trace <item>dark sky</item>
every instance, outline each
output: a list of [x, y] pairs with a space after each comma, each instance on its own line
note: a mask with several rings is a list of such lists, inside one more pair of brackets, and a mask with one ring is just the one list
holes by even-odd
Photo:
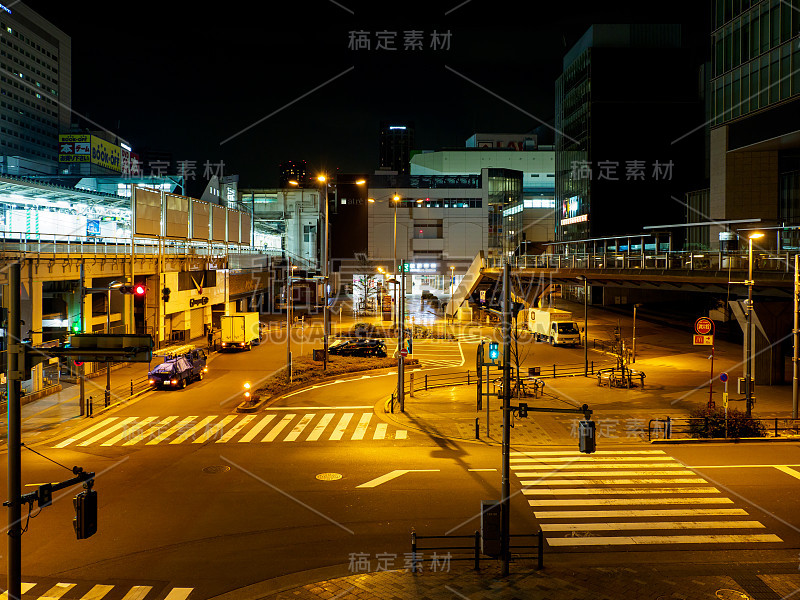
[[[445, 15], [464, 0], [392, 3], [318, 0], [286, 2], [147, 2], [119, 4], [89, 0], [77, 4], [27, 1], [30, 6], [72, 36], [72, 109], [131, 141], [135, 151], [147, 147], [172, 153], [174, 160], [196, 160], [200, 177], [203, 163], [225, 161], [225, 174], [240, 173], [242, 187], [276, 186], [278, 162], [305, 159], [313, 169], [347, 172], [370, 172], [377, 167], [378, 127], [382, 119], [407, 119], [415, 122], [418, 149], [460, 146], [474, 132], [528, 132], [540, 123], [478, 87], [477, 83], [540, 119], [552, 122], [554, 81], [560, 72], [563, 54], [593, 22], [683, 23], [693, 32], [703, 53], [707, 44], [708, 3], [696, 0], [665, 3], [630, 2], [508, 2], [473, 0]], [[368, 31], [373, 49], [356, 51], [348, 49], [349, 31]], [[424, 51], [402, 50], [404, 30], [423, 31]], [[397, 51], [376, 50], [376, 31], [397, 31]], [[450, 50], [429, 48], [432, 31], [451, 31]], [[221, 143], [275, 111], [280, 111], [225, 143]]]

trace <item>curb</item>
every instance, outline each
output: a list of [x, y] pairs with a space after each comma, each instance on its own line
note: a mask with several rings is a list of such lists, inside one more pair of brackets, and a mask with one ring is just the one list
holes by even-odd
[[670, 439], [663, 439], [651, 440], [650, 444], [672, 445], [695, 444], [724, 443], [731, 443], [735, 444], [742, 443], [770, 443], [791, 442], [796, 443], [800, 442], [800, 438], [794, 437], [765, 437], [761, 438], [692, 438]]
[[213, 597], [207, 600], [257, 600], [273, 594], [279, 594], [288, 590], [324, 581], [354, 575], [347, 564], [341, 564], [307, 570], [276, 577], [230, 591]]

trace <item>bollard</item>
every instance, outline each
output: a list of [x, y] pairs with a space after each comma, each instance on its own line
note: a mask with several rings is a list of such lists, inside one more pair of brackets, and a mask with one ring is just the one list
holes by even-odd
[[91, 417], [93, 410], [93, 400], [92, 396], [89, 396], [88, 401], [88, 406], [87, 415]]
[[425, 374], [424, 379], [425, 377], [424, 386], [425, 391], [429, 390], [428, 389], [428, 376], [429, 375]]
[[413, 370], [410, 374], [410, 391], [409, 393], [410, 397], [414, 397], [414, 389], [415, 391], [414, 384], [414, 374]]
[[553, 377], [555, 378], [557, 376], [556, 373], [556, 364], [553, 364]]
[[470, 372], [471, 371], [467, 370], [467, 385], [470, 385]]
[[544, 537], [541, 528], [538, 533], [538, 541], [537, 564], [537, 569], [539, 570], [543, 569]]
[[671, 418], [667, 416], [665, 435], [666, 439], [671, 439]]
[[104, 392], [104, 407], [108, 407], [110, 403], [110, 390], [106, 389]]
[[412, 550], [411, 555], [412, 569], [412, 573], [416, 573], [416, 567], [417, 545], [417, 540], [416, 533], [413, 529], [411, 534], [412, 538]]
[[778, 428], [778, 419], [776, 416], [775, 421], [775, 437], [779, 437]]
[[479, 430], [479, 419], [477, 416], [475, 419], [475, 439], [480, 439]]
[[479, 570], [480, 566], [480, 531], [476, 530], [474, 534], [475, 538], [474, 555], [474, 570]]

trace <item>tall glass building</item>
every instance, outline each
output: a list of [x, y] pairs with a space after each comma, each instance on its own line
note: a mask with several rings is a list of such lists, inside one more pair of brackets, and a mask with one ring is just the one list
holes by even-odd
[[[800, 249], [800, 200], [800, 53], [800, 0], [711, 0], [713, 21], [711, 34], [712, 68], [710, 87], [713, 96], [709, 120], [712, 125], [710, 151], [710, 217], [714, 220], [759, 218], [764, 228], [775, 228], [779, 234], [766, 236], [765, 244], [783, 249]], [[724, 228], [711, 226], [710, 242], [712, 246], [729, 234]]]

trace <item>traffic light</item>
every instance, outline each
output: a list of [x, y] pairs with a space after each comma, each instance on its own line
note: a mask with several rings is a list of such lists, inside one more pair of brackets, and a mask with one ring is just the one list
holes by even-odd
[[78, 494], [73, 500], [76, 515], [73, 520], [73, 526], [75, 530], [77, 539], [85, 539], [95, 534], [97, 530], [97, 493], [93, 490], [87, 490]]
[[519, 403], [518, 408], [518, 414], [520, 418], [526, 418], [527, 416], [528, 411], [528, 407], [527, 403]]
[[578, 435], [579, 433], [579, 449], [581, 453], [589, 454], [594, 453], [596, 449], [595, 426], [595, 422], [590, 420], [581, 420], [579, 423]]
[[499, 359], [499, 344], [496, 342], [490, 342], [489, 347], [489, 359], [493, 361]]
[[120, 293], [125, 294], [131, 294], [140, 297], [146, 295], [147, 289], [146, 285], [140, 284], [133, 284], [129, 285], [125, 284], [127, 285], [122, 285], [116, 288]]
[[248, 382], [246, 382], [243, 387], [244, 387], [244, 397], [248, 400], [249, 400], [251, 395], [250, 392], [251, 384]]
[[169, 301], [170, 293], [171, 290], [167, 287], [162, 288], [162, 299], [165, 303]]

